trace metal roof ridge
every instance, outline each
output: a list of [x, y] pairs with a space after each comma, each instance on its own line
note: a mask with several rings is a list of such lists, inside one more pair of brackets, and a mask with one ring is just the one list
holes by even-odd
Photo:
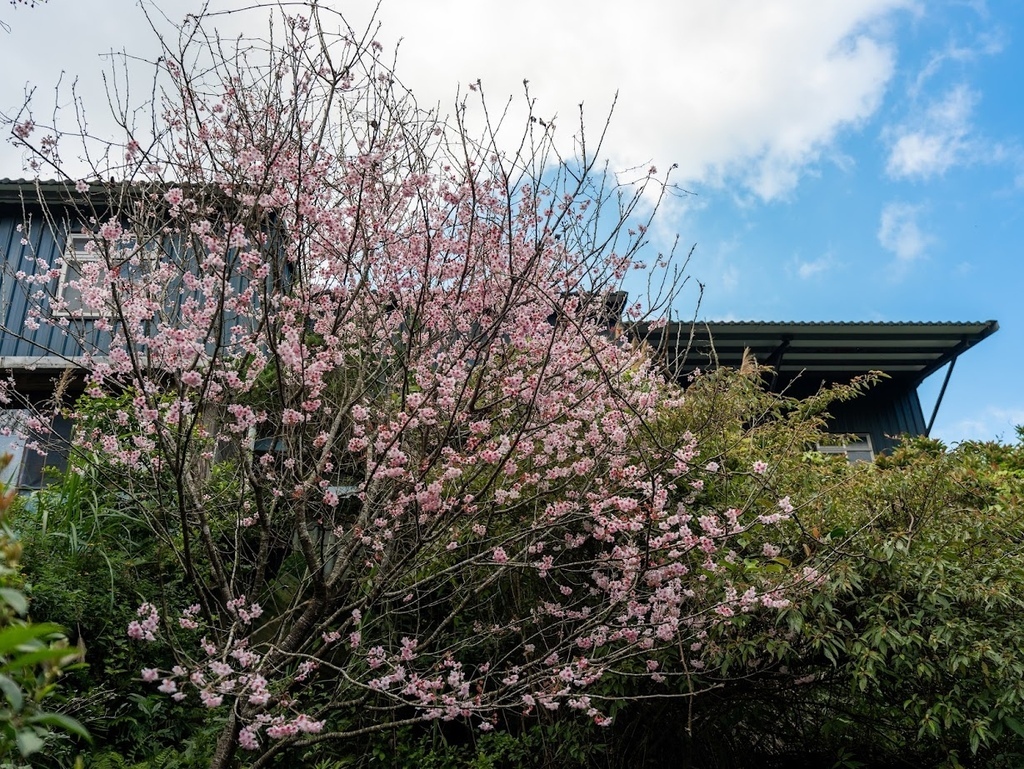
[[762, 325], [766, 326], [775, 325], [798, 326], [926, 326], [949, 325], [982, 325], [996, 323], [995, 319], [980, 320], [904, 321], [844, 321], [832, 320], [810, 321], [758, 320], [717, 320], [677, 321], [673, 323], [681, 325]]

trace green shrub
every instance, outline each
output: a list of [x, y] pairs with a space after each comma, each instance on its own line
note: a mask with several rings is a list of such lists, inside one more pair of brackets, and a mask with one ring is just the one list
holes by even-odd
[[[19, 566], [23, 549], [9, 526], [9, 515], [17, 505], [14, 493], [0, 489], [0, 694], [0, 759], [5, 767], [14, 758], [27, 759], [39, 753], [63, 733], [87, 739], [88, 734], [79, 722], [65, 713], [49, 710], [61, 673], [81, 659], [80, 650], [69, 647], [61, 626], [52, 622], [33, 622], [28, 619], [29, 603], [25, 595]], [[11, 457], [4, 456], [0, 458], [0, 473], [7, 466]]]

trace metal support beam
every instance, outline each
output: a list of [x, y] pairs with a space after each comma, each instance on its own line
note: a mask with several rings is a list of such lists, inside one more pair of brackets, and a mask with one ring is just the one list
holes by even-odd
[[954, 356], [949, 363], [945, 377], [942, 385], [929, 422], [925, 431], [925, 437], [930, 437], [930, 433], [937, 415], [940, 406], [958, 356]]

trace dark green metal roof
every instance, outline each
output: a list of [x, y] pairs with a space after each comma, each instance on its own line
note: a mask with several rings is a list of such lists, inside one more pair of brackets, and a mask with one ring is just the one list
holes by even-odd
[[654, 330], [644, 324], [631, 330], [635, 336], [646, 339], [660, 352], [667, 367], [679, 376], [698, 368], [740, 367], [745, 350], [749, 350], [759, 364], [772, 367], [781, 380], [790, 380], [803, 372], [805, 378], [821, 381], [847, 381], [854, 376], [872, 371], [882, 371], [893, 379], [914, 386], [968, 349], [998, 330], [998, 322], [991, 320], [980, 322], [790, 322], [714, 321], [694, 323], [673, 323]]
[[76, 194], [74, 182], [67, 183], [50, 180], [37, 180], [0, 178], [0, 204], [20, 204], [24, 203], [31, 206], [37, 206], [41, 197], [49, 203], [66, 202], [74, 197], [82, 198]]

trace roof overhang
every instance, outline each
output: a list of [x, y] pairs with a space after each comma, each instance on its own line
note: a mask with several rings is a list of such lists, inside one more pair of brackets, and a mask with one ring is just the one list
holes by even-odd
[[773, 368], [780, 384], [787, 384], [799, 376], [809, 381], [844, 382], [871, 371], [882, 371], [897, 383], [914, 387], [927, 377], [998, 330], [998, 322], [991, 320], [980, 322], [760, 322], [746, 321], [675, 323], [653, 329], [644, 324], [633, 327], [631, 334], [645, 339], [658, 351], [666, 367], [677, 376], [684, 376], [697, 368], [740, 367], [747, 349], [761, 365]]
[[[50, 205], [57, 204], [68, 204], [84, 202], [85, 196], [77, 192], [74, 182], [67, 183], [51, 180], [9, 179], [4, 178], [0, 180], [0, 205], [9, 205], [33, 207], [38, 207], [42, 201]], [[98, 194], [102, 191], [100, 185], [90, 185], [90, 191]]]

